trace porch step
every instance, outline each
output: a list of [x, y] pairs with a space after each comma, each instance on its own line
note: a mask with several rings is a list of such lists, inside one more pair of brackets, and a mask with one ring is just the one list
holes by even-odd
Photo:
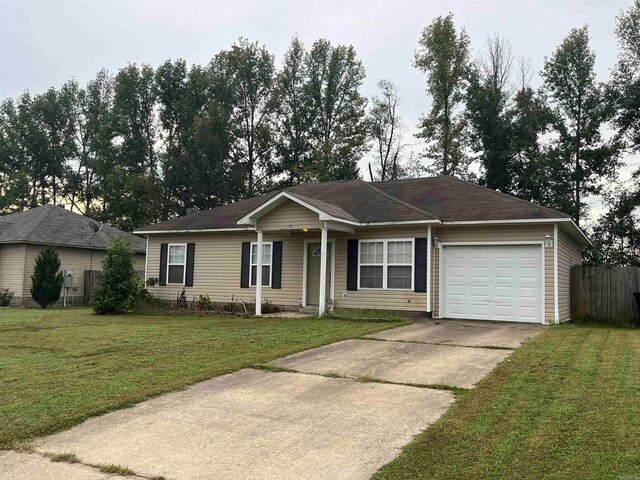
[[313, 315], [317, 316], [319, 311], [317, 306], [309, 306], [305, 307], [300, 307], [299, 312], [306, 314]]

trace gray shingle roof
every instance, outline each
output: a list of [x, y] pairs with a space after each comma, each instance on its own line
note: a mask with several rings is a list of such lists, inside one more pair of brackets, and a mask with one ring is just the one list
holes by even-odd
[[[569, 218], [566, 214], [450, 176], [434, 177], [371, 183], [355, 180], [300, 185], [283, 190], [333, 216], [362, 223], [373, 223], [433, 220], [444, 222], [459, 221], [507, 220]], [[138, 229], [138, 232], [213, 229], [240, 229], [245, 227], [236, 222], [280, 192], [276, 191], [242, 201], [170, 220]]]
[[[105, 250], [111, 243], [115, 237], [119, 237], [126, 241], [135, 252], [144, 253], [146, 249], [146, 243], [144, 239], [107, 225], [103, 225], [95, 220], [54, 205], [47, 205], [7, 215], [0, 217], [0, 243], [26, 243], [43, 244]], [[97, 233], [90, 238], [93, 232], [89, 226], [90, 221], [102, 226]]]

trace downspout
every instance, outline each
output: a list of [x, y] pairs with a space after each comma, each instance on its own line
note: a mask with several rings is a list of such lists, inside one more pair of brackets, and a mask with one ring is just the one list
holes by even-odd
[[427, 313], [433, 316], [432, 311], [432, 291], [431, 280], [432, 258], [432, 226], [429, 224], [427, 232], [427, 281], [426, 279], [427, 286], [426, 290], [427, 300]]
[[558, 245], [559, 241], [558, 234], [558, 225], [556, 222], [554, 225], [554, 244], [553, 242], [554, 254], [554, 320], [557, 325], [559, 322], [559, 297], [558, 266]]

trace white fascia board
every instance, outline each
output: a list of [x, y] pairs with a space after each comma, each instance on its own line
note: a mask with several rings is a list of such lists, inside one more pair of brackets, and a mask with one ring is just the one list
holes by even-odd
[[255, 227], [246, 227], [244, 228], [236, 228], [202, 229], [194, 229], [172, 230], [143, 231], [134, 231], [135, 234], [147, 235], [150, 234], [164, 234], [187, 233], [198, 233], [221, 232], [236, 232], [255, 231]]
[[319, 215], [319, 221], [330, 221], [344, 223], [350, 225], [358, 226], [360, 223], [332, 216], [317, 207], [311, 205], [306, 202], [287, 192], [281, 192], [237, 221], [238, 225], [250, 224], [254, 224], [256, 219], [274, 209], [286, 200], [290, 200], [310, 210]]

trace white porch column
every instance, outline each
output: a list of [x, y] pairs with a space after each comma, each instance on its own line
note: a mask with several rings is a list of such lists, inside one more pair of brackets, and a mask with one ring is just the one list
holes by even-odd
[[262, 275], [263, 253], [263, 232], [258, 230], [257, 235], [257, 251], [256, 280], [255, 303], [256, 301], [255, 312], [256, 316], [261, 316], [262, 290]]
[[432, 308], [431, 303], [432, 303], [431, 292], [431, 287], [432, 253], [432, 226], [429, 224], [427, 234], [427, 255], [426, 259], [427, 275], [426, 284], [427, 306], [427, 312], [432, 312]]
[[321, 230], [321, 255], [319, 297], [319, 317], [325, 313], [326, 301], [326, 288], [327, 266], [327, 256], [328, 230], [326, 223]]

